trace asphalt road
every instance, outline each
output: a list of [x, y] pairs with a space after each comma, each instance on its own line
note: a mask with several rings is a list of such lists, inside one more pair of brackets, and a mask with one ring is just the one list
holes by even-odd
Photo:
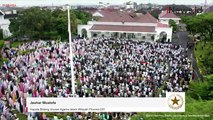
[[[188, 36], [189, 33], [187, 32], [179, 32], [175, 33], [177, 37], [177, 39], [174, 39], [172, 42], [172, 44], [179, 45], [181, 45], [184, 49], [187, 48], [187, 44], [188, 42], [191, 43], [193, 42]], [[188, 49], [188, 52], [186, 53], [188, 57], [192, 60], [192, 66], [194, 74], [195, 79], [202, 80], [202, 75], [200, 73], [197, 63], [194, 53], [194, 48]]]

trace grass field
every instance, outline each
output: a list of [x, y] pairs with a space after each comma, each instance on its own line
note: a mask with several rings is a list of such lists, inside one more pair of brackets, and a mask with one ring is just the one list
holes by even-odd
[[16, 114], [19, 119], [20, 120], [27, 120], [27, 116], [24, 114], [23, 114], [16, 110], [12, 110], [13, 113]]
[[27, 42], [17, 41], [15, 43], [14, 41], [11, 45], [12, 48], [15, 48], [19, 46], [24, 43], [25, 43]]
[[1, 49], [4, 45], [4, 40], [0, 40], [0, 47]]
[[201, 74], [205, 74], [206, 72], [206, 70], [202, 62], [203, 60], [203, 56], [208, 55], [208, 53], [210, 49], [212, 46], [212, 44], [213, 42], [207, 42], [206, 45], [204, 41], [201, 41], [197, 43], [194, 50], [195, 55], [197, 60], [198, 66], [200, 70]]
[[[130, 120], [213, 120], [213, 100], [209, 101], [195, 100], [188, 96], [186, 96], [186, 108], [184, 113], [138, 113], [137, 116], [132, 117], [132, 119]], [[196, 115], [198, 116], [195, 116]]]

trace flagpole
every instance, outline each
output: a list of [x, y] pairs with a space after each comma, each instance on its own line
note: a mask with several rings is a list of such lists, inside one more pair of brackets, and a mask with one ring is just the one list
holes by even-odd
[[69, 39], [70, 53], [70, 57], [69, 55], [70, 59], [71, 72], [71, 76], [72, 88], [72, 95], [74, 98], [75, 94], [75, 83], [74, 72], [73, 57], [72, 45], [71, 36], [71, 30], [70, 15], [70, 11], [69, 6], [67, 6], [68, 14], [68, 29]]

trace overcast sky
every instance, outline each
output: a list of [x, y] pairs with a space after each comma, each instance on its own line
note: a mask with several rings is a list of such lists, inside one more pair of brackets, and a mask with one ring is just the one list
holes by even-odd
[[[2, 4], [16, 4], [16, 6], [32, 6], [43, 5], [41, 6], [50, 5], [62, 5], [66, 4], [77, 5], [98, 5], [99, 2], [108, 3], [112, 4], [110, 5], [119, 4], [123, 4], [124, 2], [131, 1], [129, 0], [0, 0], [0, 6], [2, 6]], [[130, 0], [134, 2], [141, 3], [149, 3], [166, 4], [184, 4], [197, 5], [204, 4], [205, 2], [205, 0]], [[213, 3], [213, 0], [207, 0], [208, 5]]]

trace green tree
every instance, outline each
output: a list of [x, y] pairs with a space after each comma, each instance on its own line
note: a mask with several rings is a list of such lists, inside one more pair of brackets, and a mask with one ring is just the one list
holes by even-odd
[[206, 75], [208, 76], [204, 76], [204, 82], [196, 82], [194, 81], [190, 83], [190, 86], [188, 91], [187, 92], [188, 95], [193, 98], [197, 100], [201, 99], [204, 100], [212, 100], [213, 98], [213, 75]]
[[92, 19], [92, 15], [89, 13], [79, 10], [73, 10], [74, 15], [75, 14], [78, 21], [78, 24], [87, 24], [88, 21]]
[[94, 15], [93, 20], [97, 21], [101, 18], [99, 16], [95, 16]]
[[[10, 30], [15, 37], [21, 37], [26, 36], [30, 38], [31, 39], [57, 39], [59, 38], [64, 39], [68, 39], [68, 33], [67, 29], [68, 25], [67, 11], [63, 11], [59, 9], [52, 11], [48, 9], [43, 9], [35, 7], [33, 7], [20, 12], [20, 13], [17, 18], [18, 19], [10, 19], [11, 23], [9, 27]], [[89, 14], [82, 11], [72, 10], [70, 12], [71, 20], [71, 24], [72, 34], [77, 35], [77, 25], [80, 23], [84, 24], [91, 19]]]
[[31, 8], [23, 11], [18, 15], [17, 19], [11, 19], [11, 24], [9, 28], [13, 35], [23, 37], [23, 36], [27, 36], [33, 39], [39, 39], [37, 38], [44, 39], [48, 36], [45, 36], [47, 32], [49, 32], [51, 31], [50, 26], [52, 22], [51, 11], [49, 10], [42, 10], [39, 8]]
[[213, 40], [213, 13], [206, 13], [204, 14], [203, 14], [195, 16], [186, 16], [188, 17], [184, 16], [182, 17], [182, 21], [187, 25], [187, 29], [191, 34], [196, 35], [194, 34], [199, 34], [204, 38], [206, 39], [204, 40]]
[[206, 82], [191, 82], [190, 84], [189, 91], [186, 93], [189, 95], [193, 98], [198, 100], [201, 99], [205, 100], [206, 99], [210, 99], [209, 96], [209, 89], [208, 91], [209, 87], [208, 82], [204, 81]]
[[10, 32], [14, 35], [12, 36], [19, 36], [17, 35], [21, 34], [19, 28], [19, 26], [20, 22], [19, 24], [18, 19], [10, 19], [10, 23], [9, 28]]
[[203, 58], [201, 62], [202, 62], [202, 63], [205, 67], [206, 70], [204, 70], [208, 73], [206, 74], [212, 74], [213, 72], [213, 48], [211, 47], [205, 47], [204, 50], [205, 48], [207, 52], [208, 50], [208, 52], [204, 54], [203, 52], [203, 57], [201, 58]]
[[175, 21], [171, 19], [169, 21], [169, 26], [172, 27], [173, 27], [173, 32], [176, 32], [177, 30], [177, 25]]
[[155, 18], [158, 19], [158, 16], [159, 14], [155, 12], [151, 12], [150, 14]]

